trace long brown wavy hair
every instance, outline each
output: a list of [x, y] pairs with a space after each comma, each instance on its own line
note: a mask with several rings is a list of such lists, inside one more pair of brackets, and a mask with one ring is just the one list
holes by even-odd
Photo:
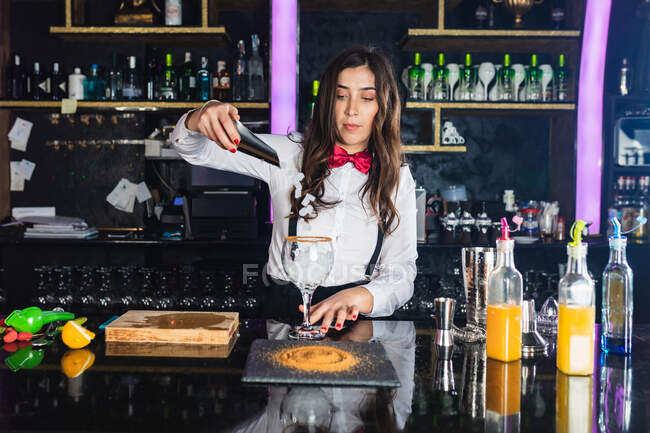
[[302, 167], [304, 178], [301, 182], [303, 191], [299, 198], [295, 198], [293, 188], [290, 193], [291, 211], [290, 217], [297, 216], [301, 206], [301, 201], [308, 192], [316, 198], [312, 203], [316, 214], [303, 217], [307, 220], [315, 218], [319, 209], [335, 206], [339, 201], [329, 202], [323, 200], [325, 181], [331, 172], [327, 162], [332, 154], [336, 142], [343, 142], [337, 127], [334, 107], [339, 73], [344, 69], [366, 66], [374, 73], [376, 93], [379, 109], [375, 116], [367, 149], [373, 158], [367, 181], [361, 189], [360, 198], [364, 204], [366, 195], [380, 227], [384, 229], [386, 234], [390, 234], [399, 224], [399, 217], [391, 196], [399, 185], [400, 169], [404, 162], [401, 150], [400, 125], [401, 103], [396, 82], [391, 65], [387, 58], [376, 49], [371, 47], [355, 46], [347, 49], [336, 56], [328, 65], [322, 78], [317, 98], [315, 102], [312, 120], [306, 130], [303, 142]]

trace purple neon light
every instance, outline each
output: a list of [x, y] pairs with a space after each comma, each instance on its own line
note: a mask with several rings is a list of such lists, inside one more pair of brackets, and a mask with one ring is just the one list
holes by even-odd
[[602, 166], [602, 118], [605, 63], [611, 4], [611, 0], [587, 0], [580, 68], [579, 87], [577, 137], [576, 198], [576, 218], [592, 222], [592, 233], [598, 233], [600, 228]]
[[271, 45], [271, 109], [270, 118], [271, 134], [285, 134], [289, 131], [294, 131], [296, 127], [297, 63], [297, 0], [272, 0]]

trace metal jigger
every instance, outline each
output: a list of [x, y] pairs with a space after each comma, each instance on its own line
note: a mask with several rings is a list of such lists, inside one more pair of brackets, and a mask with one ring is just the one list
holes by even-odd
[[532, 358], [538, 356], [543, 356], [547, 355], [549, 344], [537, 331], [536, 322], [536, 315], [534, 301], [533, 299], [523, 301], [522, 308], [522, 358]]
[[439, 359], [447, 359], [451, 358], [454, 343], [453, 340], [452, 328], [455, 306], [455, 299], [440, 297], [434, 299], [435, 319], [436, 317], [437, 326], [435, 338], [435, 348]]

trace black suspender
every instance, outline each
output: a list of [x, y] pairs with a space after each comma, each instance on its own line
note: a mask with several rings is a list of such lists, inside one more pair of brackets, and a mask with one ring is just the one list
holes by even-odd
[[[366, 268], [365, 275], [368, 279], [371, 277], [375, 267], [381, 251], [383, 241], [384, 233], [383, 228], [378, 230], [377, 239], [375, 249], [368, 264]], [[288, 230], [288, 236], [297, 236], [297, 225], [298, 219], [295, 215], [289, 219]]]

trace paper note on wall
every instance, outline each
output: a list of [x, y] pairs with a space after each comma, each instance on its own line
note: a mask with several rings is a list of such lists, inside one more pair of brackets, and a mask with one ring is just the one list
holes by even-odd
[[23, 119], [17, 117], [8, 135], [8, 137], [11, 142], [11, 148], [22, 151], [26, 151], [27, 143], [32, 129], [33, 123]]
[[117, 209], [123, 211], [131, 213], [133, 212], [136, 198], [137, 185], [124, 178], [122, 178], [111, 192], [106, 198], [107, 201]]
[[36, 166], [36, 164], [32, 162], [25, 159], [24, 159], [17, 163], [17, 170], [22, 173], [27, 181], [30, 181], [33, 173]]
[[76, 113], [77, 109], [77, 100], [68, 98], [64, 98], [62, 99], [61, 108], [61, 114], [72, 114]]
[[19, 161], [11, 161], [10, 165], [11, 177], [10, 191], [15, 191], [17, 192], [24, 191], [25, 177], [22, 172], [20, 172], [17, 168]]
[[151, 192], [145, 182], [144, 181], [137, 184], [136, 195], [136, 197], [139, 203], [141, 203], [151, 198], [152, 198]]

